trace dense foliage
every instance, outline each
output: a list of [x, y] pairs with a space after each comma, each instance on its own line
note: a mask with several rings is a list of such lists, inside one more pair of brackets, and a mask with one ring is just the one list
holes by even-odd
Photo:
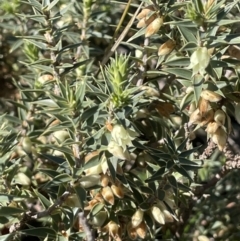
[[0, 220], [1, 240], [88, 240], [192, 240], [196, 241], [219, 240], [238, 240], [240, 235], [239, 222], [240, 218], [238, 204], [240, 196], [238, 171], [240, 146], [238, 142], [239, 135], [240, 71], [240, 36], [240, 6], [238, 0], [191, 0], [187, 1], [143, 0], [115, 1], [95, 0], [38, 0], [14, 1], [1, 0], [0, 5], [0, 72], [1, 76], [0, 157]]

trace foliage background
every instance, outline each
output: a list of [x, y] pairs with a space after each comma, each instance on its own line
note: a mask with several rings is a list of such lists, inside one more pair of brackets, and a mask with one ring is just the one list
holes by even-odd
[[[239, 123], [239, 61], [240, 57], [239, 18], [239, 1], [143, 1], [143, 7], [155, 3], [155, 9], [164, 15], [164, 23], [156, 34], [145, 39], [145, 29], [136, 29], [137, 19], [129, 29], [128, 24], [141, 2], [132, 0], [130, 5], [125, 1], [46, 1], [11, 1], [1, 0], [0, 15], [1, 130], [0, 161], [1, 180], [0, 185], [0, 216], [1, 240], [90, 240], [129, 239], [128, 225], [137, 209], [144, 210], [145, 240], [239, 240]], [[215, 108], [222, 108], [231, 120], [231, 129], [225, 149], [221, 153], [214, 143], [207, 139], [205, 127], [193, 131], [195, 127], [189, 127], [190, 105], [198, 105], [202, 89], [208, 89], [221, 95], [223, 100]], [[111, 137], [111, 131], [116, 122], [138, 134], [127, 149], [131, 155], [130, 161], [122, 161], [107, 150]], [[114, 204], [105, 198], [90, 206], [97, 192], [102, 192], [100, 173], [91, 173], [93, 167], [99, 167], [104, 158], [110, 185], [120, 185], [125, 196], [114, 197]], [[188, 68], [191, 55], [198, 46], [205, 46], [213, 51], [204, 78], [192, 75], [192, 70]], [[166, 209], [171, 213], [170, 222], [159, 224], [149, 210], [158, 201], [175, 204]], [[158, 48], [170, 38], [176, 41], [174, 51], [158, 57]], [[126, 29], [126, 35], [108, 61], [110, 49]], [[104, 232], [103, 227], [112, 221], [117, 225], [119, 232]], [[169, 191], [171, 201], [166, 202]], [[120, 57], [115, 52], [127, 55]]]

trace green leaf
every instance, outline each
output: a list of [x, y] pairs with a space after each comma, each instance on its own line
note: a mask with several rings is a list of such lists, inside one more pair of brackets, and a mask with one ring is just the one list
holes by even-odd
[[164, 140], [167, 147], [171, 154], [175, 153], [176, 151], [176, 147], [174, 142], [172, 138], [167, 134], [166, 139]]
[[8, 206], [3, 206], [1, 207], [0, 208], [0, 216], [10, 216], [22, 213], [25, 211], [23, 210], [22, 209]]
[[35, 189], [33, 189], [34, 192], [38, 198], [38, 199], [41, 203], [45, 209], [47, 209], [51, 206], [51, 202], [43, 195]]
[[86, 189], [95, 187], [100, 185], [100, 175], [96, 174], [92, 175], [90, 175], [82, 177], [79, 181], [83, 188], [87, 188]]
[[134, 197], [136, 202], [139, 204], [143, 202], [144, 200], [141, 194], [140, 193], [136, 188], [132, 187], [131, 187], [133, 194]]
[[185, 51], [190, 51], [188, 50], [192, 51], [196, 50], [197, 46], [198, 45], [194, 42], [189, 42], [187, 43], [179, 50], [180, 52]]
[[189, 150], [182, 151], [179, 156], [180, 157], [186, 157], [193, 153], [197, 151], [201, 146], [200, 146], [193, 148]]
[[9, 203], [13, 201], [18, 202], [22, 201], [27, 198], [30, 198], [27, 196], [17, 196], [5, 194], [0, 194], [0, 203], [5, 205], [5, 203]]
[[182, 167], [177, 165], [174, 166], [175, 171], [179, 172], [182, 176], [186, 177], [191, 181], [193, 182], [193, 180], [189, 173]]
[[48, 236], [50, 238], [55, 238], [56, 236], [56, 231], [51, 228], [44, 227], [34, 228], [31, 227], [30, 229], [21, 230], [21, 234], [22, 233], [26, 235], [36, 236], [40, 238], [44, 238]]
[[118, 162], [118, 158], [114, 158], [114, 157], [110, 159], [107, 159], [107, 162], [110, 173], [112, 178], [113, 178], [113, 182], [115, 183], [116, 175], [116, 171]]
[[86, 92], [86, 81], [82, 80], [83, 81], [78, 81], [76, 84], [75, 98], [76, 100], [79, 104], [80, 105], [81, 105], [84, 99]]
[[86, 112], [85, 110], [81, 116], [81, 120], [84, 121], [91, 117], [97, 112], [98, 112], [99, 108], [100, 107], [96, 105], [92, 107], [87, 109]]
[[99, 160], [99, 155], [97, 155], [93, 156], [88, 162], [87, 161], [83, 167], [83, 170], [86, 170], [99, 164], [100, 163]]
[[44, 50], [48, 49], [47, 48], [47, 45], [44, 43], [42, 43], [38, 41], [36, 41], [32, 39], [23, 39], [26, 41], [34, 45], [38, 48]]
[[80, 204], [83, 211], [85, 205], [84, 204], [86, 200], [86, 196], [87, 197], [85, 189], [80, 186], [81, 185], [78, 185], [74, 186], [75, 193], [76, 193]]
[[58, 175], [59, 175], [59, 172], [56, 171], [51, 169], [38, 169], [39, 172], [41, 172], [50, 177], [53, 178]]
[[65, 161], [66, 163], [66, 160], [60, 157], [54, 156], [47, 154], [41, 153], [42, 156], [51, 161], [57, 164], [58, 165], [62, 165]]
[[49, 11], [60, 1], [58, 0], [53, 0], [47, 7], [47, 11]]
[[145, 27], [141, 29], [135, 33], [132, 37], [127, 40], [127, 43], [130, 42], [135, 39], [145, 34], [146, 28], [147, 27]]
[[176, 196], [178, 195], [178, 184], [175, 177], [171, 175], [172, 176], [168, 176], [168, 180], [171, 186], [172, 186]]
[[179, 58], [172, 59], [164, 63], [164, 65], [171, 66], [179, 66], [177, 67], [182, 66], [189, 66], [190, 62], [190, 59], [187, 57], [177, 57]]
[[165, 191], [159, 188], [158, 188], [157, 192], [157, 196], [160, 201], [163, 201], [165, 196]]
[[197, 43], [197, 40], [195, 36], [197, 36], [197, 28], [193, 28], [185, 27], [180, 23], [184, 23], [182, 22], [178, 22], [177, 25], [180, 32], [183, 37], [185, 38], [186, 42], [187, 42]]
[[178, 77], [184, 78], [185, 79], [190, 80], [192, 75], [192, 71], [186, 69], [180, 68], [164, 68], [163, 71], [176, 75]]
[[22, 45], [23, 45], [23, 40], [21, 39], [16, 41], [15, 41], [13, 45], [12, 44], [10, 51], [9, 49], [9, 53], [12, 53], [16, 50]]
[[182, 111], [192, 102], [193, 98], [193, 92], [190, 92], [186, 94], [181, 101], [180, 106], [180, 110]]
[[42, 8], [42, 6], [38, 1], [34, 0], [28, 0], [28, 2], [22, 1], [23, 2], [30, 5], [40, 12], [41, 12]]
[[164, 175], [166, 172], [166, 168], [165, 166], [158, 169], [160, 170], [157, 171], [150, 177], [145, 180], [146, 183], [151, 182], [157, 180], [161, 180]]
[[45, 183], [45, 187], [55, 186], [59, 186], [61, 184], [71, 182], [72, 180], [71, 176], [70, 176], [67, 174], [61, 174], [55, 177], [50, 181], [46, 184]]
[[14, 232], [9, 234], [3, 235], [0, 236], [0, 241], [10, 241], [14, 240], [15, 233]]
[[146, 186], [141, 186], [139, 187], [141, 192], [144, 193], [152, 195], [153, 194], [153, 190], [150, 188]]
[[102, 203], [100, 202], [95, 205], [93, 207], [90, 212], [88, 216], [91, 217], [95, 216], [103, 209], [105, 205]]
[[198, 75], [193, 76], [193, 84], [194, 90], [195, 100], [197, 104], [199, 100], [200, 99], [200, 95], [202, 91], [202, 86], [204, 82], [204, 77], [200, 76], [202, 75], [196, 74]]

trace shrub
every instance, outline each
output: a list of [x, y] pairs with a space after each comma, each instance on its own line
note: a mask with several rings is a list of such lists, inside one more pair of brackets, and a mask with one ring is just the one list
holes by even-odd
[[209, 0], [173, 1], [131, 1], [125, 2], [85, 0], [81, 1], [49, 0], [8, 1], [2, 0], [1, 5], [1, 72], [2, 80], [0, 167], [1, 174], [0, 205], [1, 240], [177, 240], [236, 240], [239, 235], [237, 201], [239, 197], [239, 189], [235, 184], [238, 180], [239, 145], [232, 133], [239, 134], [239, 68], [239, 5], [237, 1], [213, 1]]

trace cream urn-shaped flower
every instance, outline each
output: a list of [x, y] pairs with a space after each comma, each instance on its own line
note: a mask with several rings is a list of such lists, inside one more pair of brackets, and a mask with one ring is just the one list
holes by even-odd
[[192, 69], [192, 73], [193, 77], [194, 75], [199, 73], [200, 74], [203, 76], [205, 74], [205, 70], [208, 65], [210, 61], [210, 56], [206, 47], [200, 47], [196, 50], [194, 51], [190, 58], [190, 65], [186, 68], [191, 69]]
[[112, 138], [119, 146], [123, 148], [123, 151], [125, 151], [127, 145], [132, 146], [132, 141], [137, 135], [138, 134], [129, 129], [125, 129], [122, 125], [117, 124], [115, 125], [114, 125], [111, 133], [112, 137]]

